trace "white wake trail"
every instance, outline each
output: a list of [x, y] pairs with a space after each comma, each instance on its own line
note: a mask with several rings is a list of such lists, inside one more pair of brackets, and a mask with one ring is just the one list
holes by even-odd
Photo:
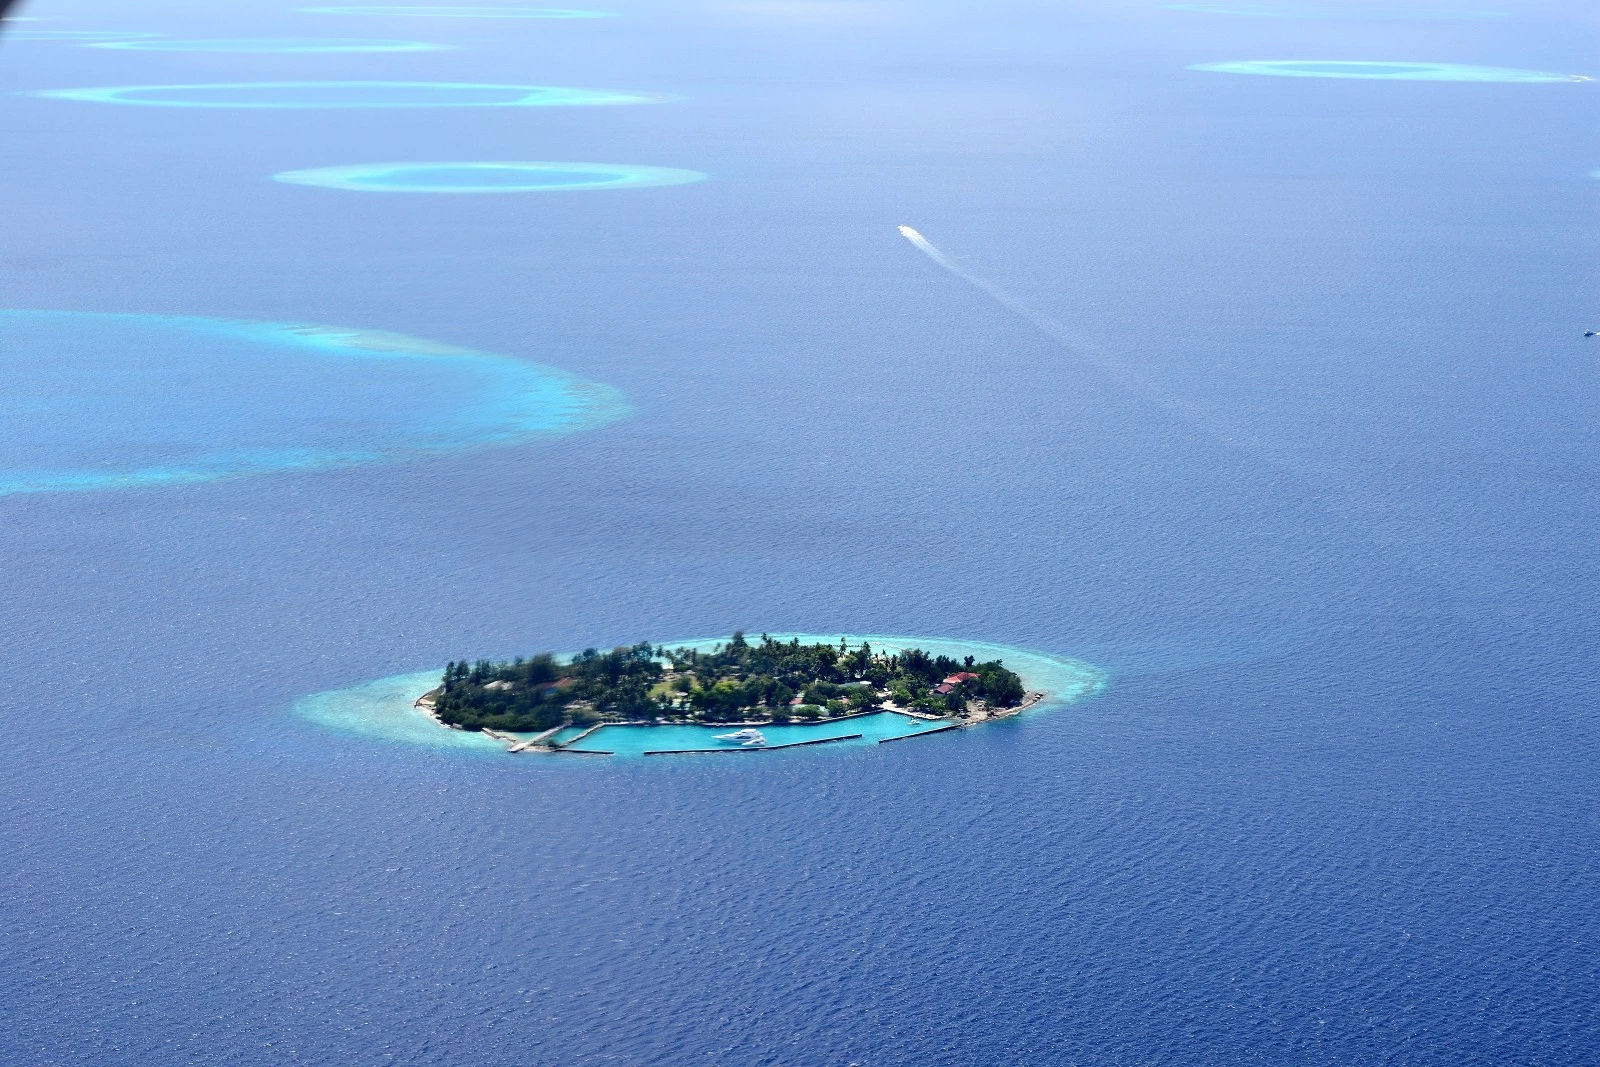
[[897, 229], [906, 240], [942, 269], [982, 292], [1082, 361], [1093, 366], [1118, 386], [1167, 412], [1185, 424], [1213, 438], [1229, 448], [1248, 453], [1276, 468], [1297, 474], [1325, 477], [1335, 472], [1313, 464], [1288, 461], [1267, 442], [1202, 410], [1136, 374], [1120, 361], [1106, 356], [1059, 321], [1034, 309], [1006, 290], [961, 266], [911, 226], [901, 225]]
[[918, 231], [912, 227], [905, 225], [899, 225], [898, 230], [910, 243], [942, 267], [960, 275], [959, 269], [941, 252]]
[[910, 243], [943, 269], [982, 291], [1059, 342], [1065, 344], [1072, 343], [1055, 333], [1059, 325], [1033, 311], [1008, 293], [979, 276], [968, 272], [930, 242], [917, 229], [901, 224], [897, 229]]
[[1469, 610], [1454, 606], [1461, 593], [1459, 584], [1442, 582], [1440, 575], [1452, 573], [1441, 565], [1439, 546], [1426, 547], [1424, 565], [1417, 564], [1418, 546], [1404, 520], [1404, 511], [1388, 496], [1350, 488], [1348, 475], [1337, 466], [1306, 459], [1238, 427], [1163, 388], [1083, 340], [1061, 322], [1035, 310], [1005, 290], [958, 264], [911, 226], [898, 227], [908, 241], [942, 269], [979, 290], [1047, 336], [1078, 361], [1091, 365], [1117, 386], [1166, 412], [1178, 421], [1218, 442], [1222, 446], [1311, 485], [1315, 492], [1314, 500], [1330, 526], [1343, 525], [1369, 541], [1377, 551], [1391, 553], [1399, 567], [1426, 589], [1436, 590], [1436, 602], [1470, 631], [1499, 642], [1504, 634], [1486, 629], [1481, 620], [1511, 618], [1525, 588], [1522, 578], [1503, 569], [1486, 565], [1480, 556], [1463, 557], [1462, 566], [1471, 566], [1479, 576], [1494, 576], [1495, 588], [1484, 587], [1493, 599]]

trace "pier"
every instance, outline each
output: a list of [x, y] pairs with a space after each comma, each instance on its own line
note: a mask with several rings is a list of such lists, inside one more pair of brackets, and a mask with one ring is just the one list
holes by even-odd
[[972, 724], [960, 722], [956, 722], [909, 734], [882, 738], [878, 739], [878, 744], [888, 743], [927, 736], [953, 730], [964, 728]]
[[564, 751], [609, 724], [601, 722], [594, 725], [585, 730], [569, 741], [558, 745], [551, 745], [552, 751]]
[[508, 751], [512, 753], [519, 753], [536, 750], [541, 751], [547, 751], [551, 746], [545, 745], [548, 739], [562, 730], [564, 726], [558, 725], [541, 732], [530, 738], [511, 745]]

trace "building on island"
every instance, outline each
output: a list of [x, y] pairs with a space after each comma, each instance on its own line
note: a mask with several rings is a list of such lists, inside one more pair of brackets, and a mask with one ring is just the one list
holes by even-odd
[[931, 690], [934, 694], [947, 695], [951, 693], [968, 681], [980, 677], [976, 673], [963, 671], [947, 676], [942, 683], [936, 686]]

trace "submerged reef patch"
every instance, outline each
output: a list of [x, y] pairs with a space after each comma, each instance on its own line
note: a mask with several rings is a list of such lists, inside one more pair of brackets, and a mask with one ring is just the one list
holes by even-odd
[[1544, 83], [1589, 81], [1589, 77], [1516, 69], [1443, 63], [1324, 60], [1258, 60], [1198, 64], [1190, 65], [1191, 70], [1236, 74], [1315, 78], [1504, 83]]
[[283, 54], [416, 52], [451, 49], [455, 46], [400, 40], [385, 40], [294, 38], [193, 39], [189, 40], [157, 38], [134, 40], [99, 41], [85, 46], [100, 49], [186, 53]]
[[[489, 754], [506, 752], [508, 738], [526, 742], [536, 736], [495, 731], [502, 739], [442, 726], [415, 702], [440, 682], [440, 669], [393, 676], [347, 688], [322, 692], [299, 699], [291, 709], [296, 716], [337, 732], [363, 738]], [[1044, 711], [1073, 704], [1101, 692], [1107, 683], [1106, 673], [1090, 664], [1069, 658], [994, 643], [877, 635], [843, 635], [851, 646], [867, 641], [878, 651], [899, 652], [917, 647], [931, 654], [998, 659], [1021, 676], [1028, 689], [1042, 691], [1047, 695], [1012, 723], [1029, 719]], [[585, 739], [576, 739], [584, 728], [570, 728], [568, 751], [626, 757], [664, 750], [723, 750], [710, 737], [731, 727], [705, 725], [631, 726], [605, 726]], [[950, 727], [886, 712], [877, 715], [815, 724], [762, 727], [776, 746], [839, 739], [816, 749], [801, 746], [800, 751], [830, 751]], [[841, 635], [788, 633], [771, 635], [780, 640], [836, 643]], [[707, 652], [728, 638], [664, 642], [670, 648], [688, 647]]]
[[647, 95], [599, 90], [543, 86], [432, 82], [353, 81], [349, 82], [276, 82], [110, 87], [32, 91], [30, 95], [53, 99], [161, 107], [285, 109], [588, 106], [648, 103], [658, 98]]
[[[34, 29], [19, 29], [6, 31], [3, 36], [6, 41], [30, 41], [100, 42], [104, 41], [160, 38], [161, 34], [144, 32], [68, 30]], [[4, 22], [26, 21], [8, 17]]]
[[545, 366], [393, 334], [341, 328], [173, 316], [0, 310], [0, 419], [11, 441], [0, 464], [0, 495], [195, 483], [233, 476], [389, 462], [464, 449], [515, 444], [566, 434], [621, 417], [629, 410], [616, 391]]
[[703, 181], [708, 176], [697, 171], [635, 165], [546, 162], [444, 162], [436, 163], [391, 163], [342, 166], [282, 172], [274, 176], [279, 182], [351, 191], [374, 192], [475, 194], [646, 187], [684, 184]]
[[616, 13], [596, 10], [525, 7], [422, 5], [339, 5], [307, 7], [298, 9], [305, 13], [341, 15], [365, 15], [411, 17], [546, 19], [589, 19], [613, 17]]
[[315, 724], [344, 734], [377, 740], [488, 754], [504, 753], [505, 745], [482, 733], [446, 729], [414, 705], [417, 698], [439, 682], [440, 671], [435, 670], [392, 676], [347, 688], [322, 692], [298, 700], [293, 707], [294, 714]]

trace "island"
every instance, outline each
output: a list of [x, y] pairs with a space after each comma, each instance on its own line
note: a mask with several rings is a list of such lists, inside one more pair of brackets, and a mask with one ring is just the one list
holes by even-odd
[[728, 641], [700, 647], [669, 647], [646, 642], [602, 652], [592, 648], [566, 658], [547, 653], [505, 661], [451, 661], [436, 686], [417, 700], [417, 706], [445, 727], [482, 733], [506, 742], [514, 751], [559, 750], [607, 725], [739, 727], [714, 738], [713, 750], [747, 750], [785, 746], [769, 745], [759, 727], [825, 724], [858, 717], [896, 715], [922, 721], [929, 732], [1012, 716], [1044, 698], [998, 659], [933, 654], [917, 648], [873, 649], [870, 643], [786, 641], [763, 634], [755, 641], [736, 631]]

